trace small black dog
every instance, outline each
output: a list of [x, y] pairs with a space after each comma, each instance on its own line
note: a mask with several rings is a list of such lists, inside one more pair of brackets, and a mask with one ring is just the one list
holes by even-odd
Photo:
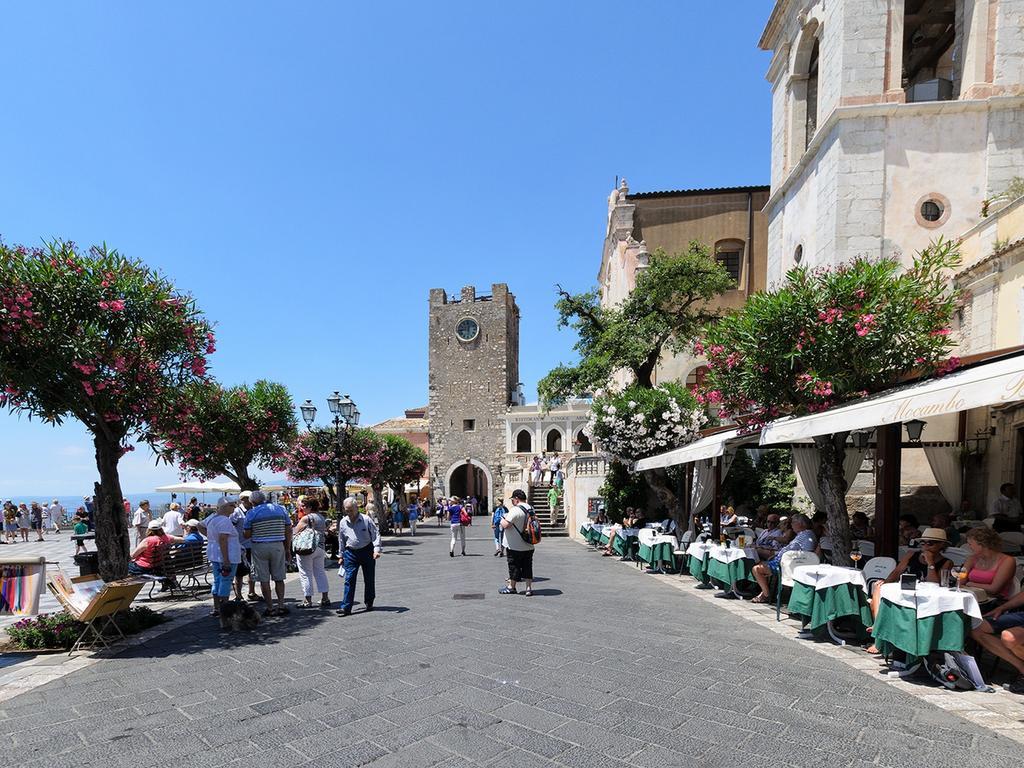
[[222, 602], [219, 609], [219, 617], [221, 629], [236, 631], [245, 630], [254, 630], [260, 622], [259, 614], [246, 602], [233, 600]]

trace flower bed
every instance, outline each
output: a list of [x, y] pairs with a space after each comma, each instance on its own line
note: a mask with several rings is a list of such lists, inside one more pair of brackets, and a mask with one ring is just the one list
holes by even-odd
[[[85, 627], [84, 623], [76, 620], [66, 611], [53, 614], [42, 614], [36, 617], [25, 618], [6, 628], [10, 647], [14, 650], [65, 650], [71, 647]], [[130, 608], [118, 615], [117, 623], [122, 632], [127, 635], [143, 631], [166, 621], [166, 617], [144, 606]], [[110, 634], [117, 634], [111, 630]]]

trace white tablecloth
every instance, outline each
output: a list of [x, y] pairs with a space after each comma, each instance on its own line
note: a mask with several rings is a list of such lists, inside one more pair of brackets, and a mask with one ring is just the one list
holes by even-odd
[[661, 534], [654, 530], [645, 528], [635, 532], [638, 537], [639, 542], [645, 546], [652, 547], [662, 543], [669, 543], [674, 549], [678, 543], [676, 538], [672, 535]]
[[709, 557], [725, 564], [738, 560], [745, 559], [757, 560], [757, 553], [753, 548], [723, 547], [719, 544], [715, 544], [710, 547], [709, 553]]
[[862, 572], [856, 569], [842, 567], [824, 564], [798, 566], [794, 570], [794, 581], [811, 587], [816, 590], [848, 583], [853, 584], [866, 590], [866, 583]]
[[958, 591], [929, 582], [919, 582], [914, 592], [903, 592], [898, 581], [881, 586], [881, 598], [901, 607], [915, 609], [919, 618], [929, 617], [952, 611], [960, 611], [970, 616], [975, 627], [982, 622], [982, 614], [976, 597], [969, 591]]
[[686, 554], [699, 560], [702, 560], [710, 551], [715, 545], [709, 542], [699, 542], [699, 541], [690, 544], [686, 550]]
[[632, 528], [628, 529], [620, 529], [616, 531], [616, 535], [625, 539], [632, 536], [637, 536], [640, 529]]

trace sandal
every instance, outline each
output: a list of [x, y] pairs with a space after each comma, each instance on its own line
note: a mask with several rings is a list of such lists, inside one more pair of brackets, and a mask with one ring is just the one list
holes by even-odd
[[526, 596], [533, 596], [533, 592], [532, 589], [527, 589], [523, 594]]
[[506, 595], [519, 594], [517, 590], [511, 589], [509, 587], [505, 587], [499, 590], [499, 594]]
[[770, 603], [770, 598], [765, 595], [758, 595], [751, 600], [751, 603], [758, 604], [766, 604]]

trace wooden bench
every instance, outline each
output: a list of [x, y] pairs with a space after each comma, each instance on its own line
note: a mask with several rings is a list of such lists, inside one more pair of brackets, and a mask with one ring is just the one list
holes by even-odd
[[159, 567], [137, 577], [150, 582], [150, 588], [146, 599], [153, 599], [153, 594], [158, 585], [166, 585], [163, 590], [172, 596], [190, 594], [193, 599], [197, 599], [199, 592], [210, 589], [209, 576], [210, 565], [206, 555], [206, 543], [196, 543], [173, 544], [163, 554]]

